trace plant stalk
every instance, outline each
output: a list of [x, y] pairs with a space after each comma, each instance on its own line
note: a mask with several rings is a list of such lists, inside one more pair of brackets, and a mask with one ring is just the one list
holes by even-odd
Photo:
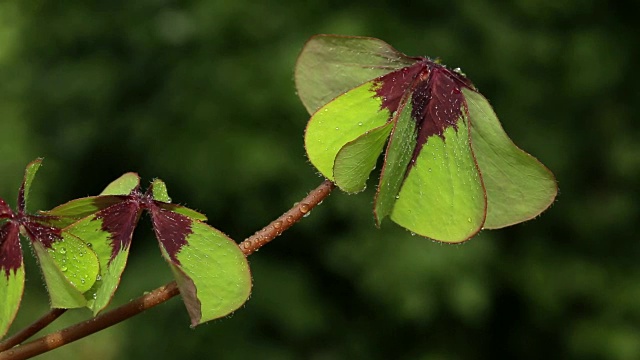
[[46, 314], [27, 327], [15, 334], [1, 342], [0, 343], [0, 352], [11, 348], [23, 342], [50, 324], [63, 314], [65, 313], [67, 309], [53, 309]]
[[[180, 293], [174, 280], [128, 303], [96, 317], [44, 336], [33, 341], [0, 352], [0, 360], [14, 360], [25, 359], [42, 354], [85, 337], [130, 318], [146, 310], [165, 302]], [[320, 204], [331, 192], [336, 187], [331, 181], [326, 180], [289, 210], [265, 227], [243, 241], [239, 245], [244, 254], [248, 256], [271, 241], [304, 217], [316, 206]]]

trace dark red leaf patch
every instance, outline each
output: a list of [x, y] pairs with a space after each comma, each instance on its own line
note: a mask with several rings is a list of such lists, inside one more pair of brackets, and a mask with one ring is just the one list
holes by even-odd
[[181, 214], [163, 209], [153, 202], [149, 207], [153, 224], [154, 232], [171, 259], [177, 266], [181, 262], [177, 259], [177, 255], [183, 246], [187, 244], [187, 238], [192, 232], [191, 227], [193, 220]]
[[[444, 131], [449, 127], [454, 127], [457, 131], [457, 126], [463, 108], [464, 98], [461, 91], [462, 86], [473, 89], [473, 85], [462, 75], [426, 58], [420, 58], [415, 64], [401, 69], [380, 77], [375, 84], [376, 96], [382, 99], [381, 108], [388, 109], [392, 114], [397, 111], [402, 101], [410, 101], [412, 108], [411, 116], [417, 123], [417, 137], [412, 159], [415, 160], [424, 145], [430, 137], [435, 135], [443, 137]], [[404, 99], [405, 94], [411, 94], [411, 99]]]
[[397, 110], [401, 101], [403, 96], [420, 73], [425, 72], [428, 74], [428, 68], [425, 63], [422, 61], [410, 66], [397, 70], [381, 77], [373, 84], [376, 92], [376, 96], [382, 99], [381, 109], [386, 109], [392, 114]]
[[[96, 213], [95, 219], [102, 219], [101, 229], [110, 234], [110, 238], [112, 252], [110, 260], [111, 262], [121, 250], [129, 248], [131, 241], [133, 232], [139, 219], [141, 212], [141, 207], [137, 198], [129, 197], [122, 197], [121, 202], [111, 205]], [[111, 202], [115, 196], [107, 196]]]
[[46, 248], [51, 248], [53, 243], [53, 242], [61, 240], [61, 230], [58, 228], [43, 224], [33, 220], [29, 217], [23, 221], [23, 225], [28, 234], [31, 241], [36, 241], [42, 244]]
[[0, 271], [4, 271], [5, 276], [9, 278], [11, 271], [16, 272], [22, 265], [22, 253], [19, 238], [19, 226], [16, 222], [10, 221], [4, 224], [0, 229]]

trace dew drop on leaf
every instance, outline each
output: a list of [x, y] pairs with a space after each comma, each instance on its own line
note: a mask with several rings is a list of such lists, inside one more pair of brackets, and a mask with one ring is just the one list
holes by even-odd
[[62, 254], [66, 254], [66, 252], [67, 252], [65, 247], [61, 247], [59, 250], [59, 253]]

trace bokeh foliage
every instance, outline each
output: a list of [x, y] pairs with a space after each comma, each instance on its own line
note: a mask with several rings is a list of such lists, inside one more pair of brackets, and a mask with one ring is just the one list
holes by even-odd
[[[511, 139], [545, 163], [558, 177], [561, 192], [557, 203], [538, 220], [507, 229], [484, 234], [460, 246], [446, 246], [413, 236], [388, 222], [376, 231], [370, 211], [373, 185], [364, 195], [352, 196], [336, 193], [302, 223], [250, 258], [255, 284], [251, 301], [232, 317], [190, 330], [183, 306], [176, 300], [106, 331], [41, 358], [137, 359], [142, 358], [290, 359], [299, 358], [489, 359], [495, 358], [640, 359], [640, 243], [637, 231], [640, 214], [640, 148], [638, 75], [631, 68], [639, 62], [635, 11], [603, 1], [545, 1], [519, 0], [506, 4], [487, 1], [399, 3], [376, 1], [339, 2], [331, 1], [279, 2], [142, 0], [136, 2], [33, 1], [0, 1], [0, 197], [14, 199], [25, 163], [38, 156], [47, 158], [33, 193], [31, 208], [49, 208], [73, 198], [97, 193], [110, 181], [127, 171], [137, 171], [144, 178], [162, 177], [172, 189], [172, 198], [208, 214], [211, 224], [239, 241], [266, 224], [321, 181], [305, 158], [301, 139], [308, 116], [294, 93], [292, 74], [296, 56], [306, 39], [317, 32], [377, 36], [407, 54], [441, 57], [446, 65], [460, 67], [491, 102]], [[115, 304], [121, 303], [170, 279], [149, 232], [138, 232]], [[36, 266], [27, 266], [27, 291], [14, 331], [48, 307]], [[60, 325], [90, 315], [78, 312], [66, 315]]]

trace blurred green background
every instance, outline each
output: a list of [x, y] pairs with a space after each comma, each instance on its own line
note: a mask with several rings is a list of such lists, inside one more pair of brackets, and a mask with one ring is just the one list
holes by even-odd
[[[147, 359], [190, 358], [241, 359], [640, 359], [640, 145], [638, 73], [637, 10], [604, 1], [550, 1], [517, 0], [500, 5], [489, 0], [452, 2], [426, 1], [409, 5], [379, 1], [342, 2], [321, 0], [277, 2], [193, 0], [184, 2], [161, 0], [79, 2], [73, 1], [0, 1], [0, 197], [14, 203], [24, 166], [38, 155], [46, 160], [34, 185], [32, 209], [47, 209], [70, 199], [97, 193], [109, 182], [126, 171], [138, 171], [146, 182], [158, 176], [166, 181], [173, 199], [208, 214], [211, 224], [240, 241], [271, 221], [322, 181], [305, 157], [302, 136], [308, 116], [294, 93], [293, 70], [296, 57], [308, 37], [319, 32], [380, 37], [407, 54], [440, 57], [445, 64], [462, 69], [492, 103], [512, 140], [546, 164], [557, 175], [561, 193], [553, 207], [534, 221], [498, 231], [485, 232], [463, 245], [444, 245], [413, 236], [388, 221], [377, 231], [372, 216], [373, 182], [365, 193], [353, 196], [336, 192], [301, 223], [250, 258], [255, 283], [251, 300], [232, 316], [190, 329], [187, 313], [178, 298], [121, 324], [41, 357], [45, 359]], [[121, 304], [171, 279], [145, 218], [134, 238], [128, 268], [113, 304]], [[29, 263], [24, 301], [12, 332], [47, 311], [48, 302], [39, 271], [25, 247]], [[88, 311], [75, 310], [56, 323], [58, 327], [89, 317]]]

